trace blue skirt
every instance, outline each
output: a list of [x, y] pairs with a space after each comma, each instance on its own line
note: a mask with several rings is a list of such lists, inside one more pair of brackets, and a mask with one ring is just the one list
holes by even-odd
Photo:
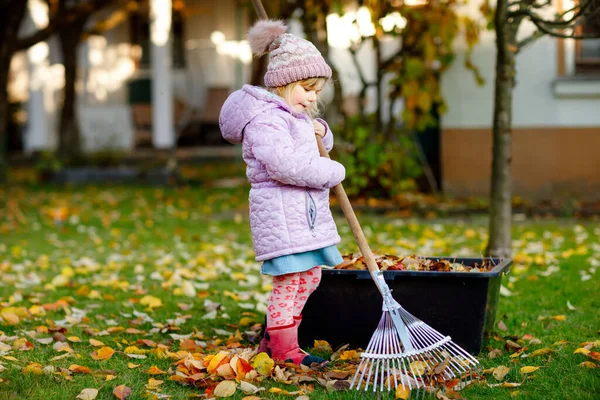
[[276, 276], [287, 274], [307, 271], [317, 266], [334, 266], [343, 262], [343, 258], [335, 245], [311, 251], [282, 256], [267, 260], [262, 265], [261, 270], [262, 274]]

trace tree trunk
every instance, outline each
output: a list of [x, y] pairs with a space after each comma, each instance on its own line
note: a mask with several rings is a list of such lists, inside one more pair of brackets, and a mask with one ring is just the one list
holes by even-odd
[[27, 2], [22, 0], [13, 0], [0, 3], [0, 107], [0, 182], [6, 181], [7, 157], [7, 144], [8, 140], [7, 133], [8, 120], [9, 116], [8, 108], [9, 104], [8, 99], [8, 84], [11, 60], [15, 52], [15, 46], [18, 36], [18, 31], [25, 13]]
[[81, 38], [87, 18], [83, 18], [70, 25], [68, 29], [63, 29], [58, 32], [59, 40], [62, 52], [65, 75], [64, 97], [60, 120], [59, 131], [59, 141], [58, 152], [60, 158], [69, 162], [76, 162], [81, 155], [81, 141], [79, 127], [76, 118], [75, 110], [76, 104], [76, 86], [78, 66], [78, 50]]
[[510, 50], [512, 38], [506, 16], [508, 7], [507, 0], [498, 0], [495, 18], [497, 51], [493, 127], [493, 150], [490, 205], [489, 240], [486, 251], [486, 256], [501, 257], [511, 257], [511, 241], [512, 197], [511, 179], [512, 107], [512, 98], [515, 79], [515, 64], [514, 55]]

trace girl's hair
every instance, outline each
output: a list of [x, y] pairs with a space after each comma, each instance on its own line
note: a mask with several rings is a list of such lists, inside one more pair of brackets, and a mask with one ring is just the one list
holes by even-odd
[[[322, 77], [315, 77], [293, 82], [287, 85], [279, 87], [269, 88], [271, 92], [281, 97], [289, 104], [291, 103], [291, 95], [294, 89], [297, 85], [301, 85], [305, 88], [310, 89], [318, 88], [321, 83], [323, 89], [330, 79]], [[317, 97], [317, 101], [311, 104], [311, 106], [304, 111], [313, 119], [319, 116], [321, 103], [319, 95]]]

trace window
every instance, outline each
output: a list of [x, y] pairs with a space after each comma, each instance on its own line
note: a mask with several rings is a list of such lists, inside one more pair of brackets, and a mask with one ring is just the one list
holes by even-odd
[[[135, 12], [131, 13], [129, 18], [130, 42], [133, 45], [139, 45], [142, 50], [142, 54], [138, 66], [140, 68], [150, 68], [150, 15], [148, 1], [140, 0], [140, 5]], [[172, 67], [178, 69], [185, 68], [184, 25], [184, 15], [180, 9], [173, 9], [171, 31], [172, 53]]]
[[[600, 39], [586, 39], [584, 40], [578, 40], [576, 44], [575, 70], [576, 74], [600, 74]], [[590, 17], [586, 17], [583, 22], [576, 30], [577, 34], [589, 36], [590, 35], [600, 35], [600, 14], [596, 13]]]

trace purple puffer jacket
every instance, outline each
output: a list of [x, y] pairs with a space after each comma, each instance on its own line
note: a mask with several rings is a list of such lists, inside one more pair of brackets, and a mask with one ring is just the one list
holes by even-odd
[[[247, 166], [247, 177], [251, 184], [249, 199], [251, 229], [257, 261], [262, 261], [285, 255], [314, 250], [339, 243], [340, 238], [329, 208], [329, 189], [341, 182], [345, 176], [345, 168], [340, 163], [320, 156], [311, 119], [305, 113], [297, 113], [281, 98], [260, 87], [246, 85], [241, 89], [231, 94], [223, 105], [219, 121], [223, 137], [231, 143], [243, 143], [242, 154]], [[317, 119], [325, 126], [327, 132], [323, 139], [328, 152], [333, 146], [333, 135], [324, 120]]]

